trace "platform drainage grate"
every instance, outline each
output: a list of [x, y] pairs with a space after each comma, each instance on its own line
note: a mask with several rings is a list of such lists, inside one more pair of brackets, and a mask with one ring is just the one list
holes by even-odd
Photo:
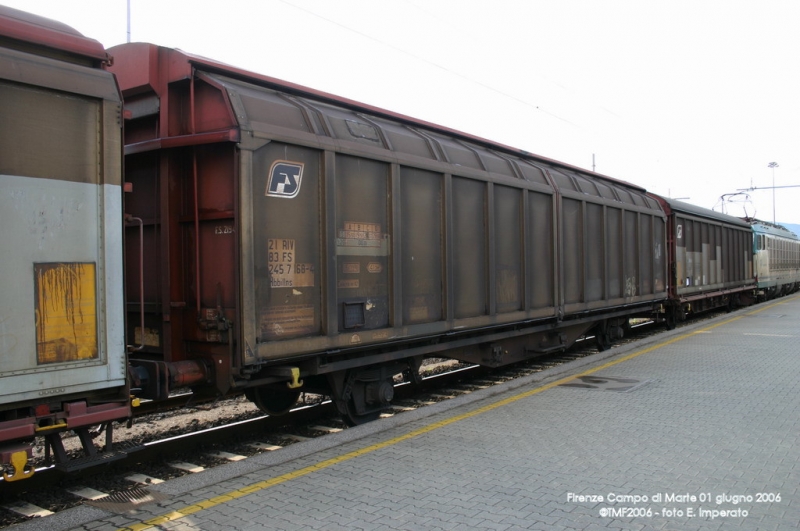
[[630, 392], [639, 388], [650, 382], [650, 380], [640, 380], [628, 378], [620, 378], [600, 376], [581, 376], [567, 383], [561, 384], [560, 387], [564, 387], [590, 389], [620, 392]]
[[169, 499], [169, 496], [161, 493], [149, 491], [143, 488], [135, 488], [129, 490], [118, 492], [96, 500], [85, 502], [96, 507], [120, 514], [125, 514], [134, 511], [139, 507], [146, 504], [164, 501]]

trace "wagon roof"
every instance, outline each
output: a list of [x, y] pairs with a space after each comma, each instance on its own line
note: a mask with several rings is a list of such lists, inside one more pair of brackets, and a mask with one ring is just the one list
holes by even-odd
[[660, 202], [664, 205], [668, 215], [672, 212], [669, 211], [682, 213], [719, 221], [726, 223], [726, 224], [739, 226], [743, 228], [749, 228], [751, 225], [739, 218], [711, 210], [671, 198], [667, 198], [650, 194], [652, 196], [658, 198]]
[[19, 41], [42, 46], [50, 49], [69, 53], [105, 62], [109, 57], [104, 48], [98, 41], [86, 37], [70, 26], [50, 19], [0, 5], [0, 36]]
[[[198, 55], [191, 54], [179, 49], [169, 49], [146, 43], [130, 43], [117, 46], [108, 51], [113, 55], [124, 54], [127, 60], [134, 54], [152, 54], [158, 49], [167, 50], [172, 54], [180, 54], [184, 58], [171, 57], [171, 67], [176, 75], [181, 69], [176, 60], [183, 61], [187, 64], [208, 72], [222, 74], [229, 77], [283, 92], [345, 107], [355, 111], [389, 119], [403, 124], [433, 131], [510, 154], [570, 170], [642, 192], [647, 190], [635, 184], [522, 150], [467, 133], [353, 100], [273, 77], [252, 72]], [[127, 75], [122, 61], [118, 61], [114, 69], [118, 77]], [[179, 75], [188, 75], [188, 69]], [[141, 62], [138, 67], [141, 72]], [[125, 83], [121, 82], [124, 90]]]

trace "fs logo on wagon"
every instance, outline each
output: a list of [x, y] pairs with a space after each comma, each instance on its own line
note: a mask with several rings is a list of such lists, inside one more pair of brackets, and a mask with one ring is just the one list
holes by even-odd
[[274, 162], [271, 167], [269, 175], [269, 179], [265, 195], [270, 197], [293, 198], [299, 194], [304, 163], [279, 160]]

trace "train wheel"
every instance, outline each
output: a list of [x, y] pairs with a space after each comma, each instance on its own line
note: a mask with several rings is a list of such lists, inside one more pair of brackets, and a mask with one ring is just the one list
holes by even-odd
[[342, 417], [344, 422], [350, 426], [355, 426], [378, 419], [382, 411], [389, 406], [394, 395], [394, 389], [392, 377], [385, 369], [359, 369], [348, 371], [343, 381], [337, 382], [333, 386], [334, 392], [333, 401]]
[[347, 425], [352, 427], [377, 420], [380, 416], [381, 410], [376, 410], [360, 413], [357, 405], [350, 400], [347, 404], [346, 412], [342, 413], [342, 419]]
[[245, 396], [261, 410], [269, 415], [276, 416], [287, 413], [297, 401], [300, 395], [300, 391], [286, 391], [273, 389], [268, 387], [262, 386], [245, 389]]
[[595, 328], [595, 340], [598, 351], [602, 352], [609, 349], [612, 345], [611, 328], [606, 321], [604, 321]]
[[607, 332], [596, 333], [596, 344], [598, 351], [602, 352], [611, 348], [612, 342]]
[[665, 314], [665, 324], [667, 330], [672, 330], [676, 328], [676, 321], [677, 321], [675, 308], [668, 308]]

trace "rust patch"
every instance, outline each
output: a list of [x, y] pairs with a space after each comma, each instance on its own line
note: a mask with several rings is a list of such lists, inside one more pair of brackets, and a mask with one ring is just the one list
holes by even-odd
[[95, 263], [44, 263], [34, 264], [37, 359], [39, 364], [53, 363], [98, 358], [95, 267]]
[[311, 334], [316, 331], [315, 309], [313, 305], [287, 305], [283, 306], [275, 306], [263, 309], [260, 316], [260, 339], [268, 341]]

